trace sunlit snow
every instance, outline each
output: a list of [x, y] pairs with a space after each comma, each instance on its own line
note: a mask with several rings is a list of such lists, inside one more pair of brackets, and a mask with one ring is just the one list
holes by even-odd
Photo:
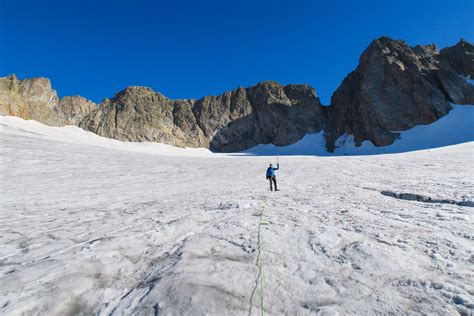
[[0, 315], [35, 315], [260, 315], [262, 310], [270, 315], [349, 314], [471, 314], [474, 310], [473, 259], [474, 143], [392, 155], [321, 157], [279, 156], [280, 169], [277, 173], [280, 192], [270, 192], [265, 177], [266, 164], [275, 161], [273, 157], [216, 155], [205, 150], [179, 149], [158, 144], [129, 144], [102, 138], [74, 127], [54, 128], [16, 118], [0, 117]]

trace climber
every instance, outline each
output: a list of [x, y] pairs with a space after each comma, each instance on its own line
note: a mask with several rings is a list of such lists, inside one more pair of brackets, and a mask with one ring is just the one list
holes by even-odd
[[273, 187], [272, 184], [274, 184], [275, 190], [276, 191], [278, 191], [277, 186], [275, 171], [279, 169], [279, 165], [277, 162], [277, 168], [273, 168], [273, 166], [274, 165], [270, 164], [266, 172], [266, 179], [269, 180], [270, 184], [270, 188], [272, 192], [273, 191]]

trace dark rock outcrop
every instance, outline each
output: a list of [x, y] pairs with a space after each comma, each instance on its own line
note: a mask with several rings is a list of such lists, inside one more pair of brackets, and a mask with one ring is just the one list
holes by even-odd
[[474, 104], [474, 87], [465, 80], [465, 78], [474, 78], [474, 45], [462, 39], [459, 43], [452, 47], [449, 47], [442, 50], [439, 55], [439, 69], [436, 69], [432, 72], [439, 84], [439, 86], [448, 101], [458, 104]]
[[326, 129], [327, 147], [331, 150], [335, 148], [337, 138], [345, 134], [352, 134], [357, 146], [367, 139], [377, 146], [386, 146], [394, 142], [399, 135], [396, 131], [403, 131], [421, 124], [430, 124], [448, 113], [452, 109], [450, 102], [461, 104], [474, 104], [474, 87], [461, 77], [466, 69], [470, 69], [472, 62], [463, 57], [472, 51], [472, 45], [465, 43], [456, 45], [454, 51], [447, 51], [440, 53], [434, 45], [410, 47], [403, 41], [396, 41], [383, 36], [371, 43], [361, 56], [358, 67], [347, 76], [332, 97], [328, 115], [330, 121]]
[[463, 39], [461, 39], [455, 46], [449, 47], [442, 49], [440, 53], [440, 57], [444, 62], [449, 63], [452, 68], [455, 69], [458, 74], [465, 76], [469, 76], [474, 79], [474, 45]]

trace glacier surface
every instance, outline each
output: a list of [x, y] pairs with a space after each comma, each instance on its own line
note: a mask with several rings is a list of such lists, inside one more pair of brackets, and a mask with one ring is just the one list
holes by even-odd
[[404, 314], [470, 314], [474, 312], [474, 233], [473, 229], [474, 173], [474, 142], [434, 149], [387, 155], [321, 157], [281, 156], [278, 174], [279, 192], [270, 192], [264, 174], [267, 165], [274, 157], [216, 155], [204, 150], [179, 149], [157, 144], [133, 144], [104, 139], [75, 127], [53, 128], [15, 118], [0, 117], [0, 315], [260, 315], [262, 310], [269, 315]]

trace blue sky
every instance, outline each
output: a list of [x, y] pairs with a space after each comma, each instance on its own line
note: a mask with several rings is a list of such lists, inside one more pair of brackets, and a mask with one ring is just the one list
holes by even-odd
[[372, 40], [383, 35], [406, 40], [410, 45], [434, 43], [440, 47], [453, 45], [461, 38], [474, 41], [474, 0], [392, 1], [259, 1], [255, 0], [227, 1], [145, 1], [97, 0], [93, 1], [41, 0], [32, 1], [0, 0], [0, 77], [14, 72], [21, 78], [40, 76], [49, 78], [60, 96], [79, 94], [96, 102], [113, 95], [128, 85], [142, 85], [151, 87], [171, 98], [198, 98], [210, 94], [216, 95], [240, 86], [249, 86], [264, 80], [273, 80], [283, 83], [308, 83], [316, 89], [323, 103], [328, 103], [331, 95], [343, 79], [357, 64], [360, 54]]

